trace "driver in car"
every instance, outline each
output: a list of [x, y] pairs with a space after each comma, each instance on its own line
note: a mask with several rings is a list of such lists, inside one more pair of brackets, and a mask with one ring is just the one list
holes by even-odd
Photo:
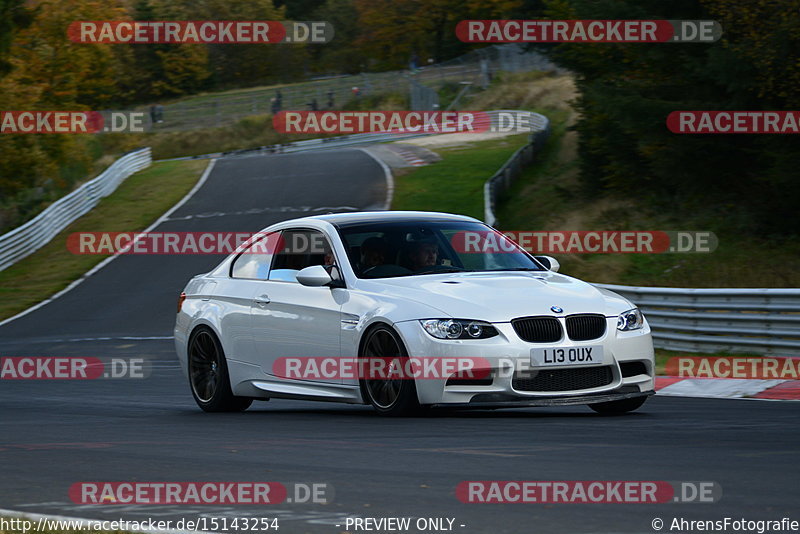
[[415, 271], [421, 270], [427, 267], [436, 266], [438, 263], [439, 249], [437, 244], [432, 241], [421, 241], [416, 243], [409, 256], [411, 261], [412, 269]]
[[388, 255], [389, 249], [388, 245], [384, 239], [379, 237], [371, 237], [362, 242], [361, 249], [360, 265], [363, 272], [386, 263], [386, 258]]

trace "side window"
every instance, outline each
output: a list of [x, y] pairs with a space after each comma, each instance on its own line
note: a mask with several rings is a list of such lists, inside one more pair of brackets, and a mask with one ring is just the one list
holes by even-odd
[[269, 280], [278, 280], [292, 282], [296, 282], [296, 273], [304, 268], [315, 265], [336, 265], [332, 248], [323, 233], [318, 230], [285, 230], [281, 235], [282, 248], [275, 254], [269, 276]]
[[267, 280], [270, 269], [270, 265], [280, 243], [280, 233], [275, 232], [266, 234], [252, 243], [234, 260], [231, 271], [231, 277], [236, 278], [263, 280]]

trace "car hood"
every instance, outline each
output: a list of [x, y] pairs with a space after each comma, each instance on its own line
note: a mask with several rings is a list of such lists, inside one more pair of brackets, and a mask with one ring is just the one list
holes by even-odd
[[[568, 315], [580, 313], [599, 313], [607, 315], [616, 315], [631, 307], [630, 302], [611, 292], [598, 289], [590, 284], [574, 278], [548, 271], [535, 272], [475, 273], [453, 273], [372, 280], [365, 284], [365, 289], [397, 298], [410, 299], [441, 311], [447, 316], [493, 322], [506, 322], [517, 317], [541, 315]], [[552, 307], [562, 308], [562, 313], [553, 312]]]

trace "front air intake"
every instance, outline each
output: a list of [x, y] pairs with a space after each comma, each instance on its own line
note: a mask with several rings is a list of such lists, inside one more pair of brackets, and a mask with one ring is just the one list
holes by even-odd
[[520, 371], [515, 374], [512, 380], [512, 388], [518, 391], [533, 392], [558, 392], [590, 389], [610, 385], [613, 381], [612, 366], [593, 367], [569, 369], [543, 369], [533, 373], [529, 371]]

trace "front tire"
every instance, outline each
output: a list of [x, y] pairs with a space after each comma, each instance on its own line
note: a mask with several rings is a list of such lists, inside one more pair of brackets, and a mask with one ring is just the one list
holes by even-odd
[[633, 411], [641, 407], [648, 398], [645, 396], [607, 402], [590, 404], [589, 407], [596, 412], [605, 415], [617, 415]]
[[[421, 407], [418, 401], [414, 378], [382, 379], [361, 378], [360, 383], [363, 397], [379, 414], [387, 416], [406, 416], [413, 415], [421, 411]], [[362, 346], [360, 358], [396, 358], [403, 361], [408, 360], [408, 354], [401, 340], [394, 330], [384, 325], [379, 325], [368, 332]]]
[[213, 331], [206, 327], [200, 327], [192, 333], [188, 345], [188, 370], [190, 385], [193, 397], [200, 408], [207, 412], [238, 412], [246, 410], [252, 402], [250, 398], [234, 396], [231, 389], [226, 359], [221, 344]]

